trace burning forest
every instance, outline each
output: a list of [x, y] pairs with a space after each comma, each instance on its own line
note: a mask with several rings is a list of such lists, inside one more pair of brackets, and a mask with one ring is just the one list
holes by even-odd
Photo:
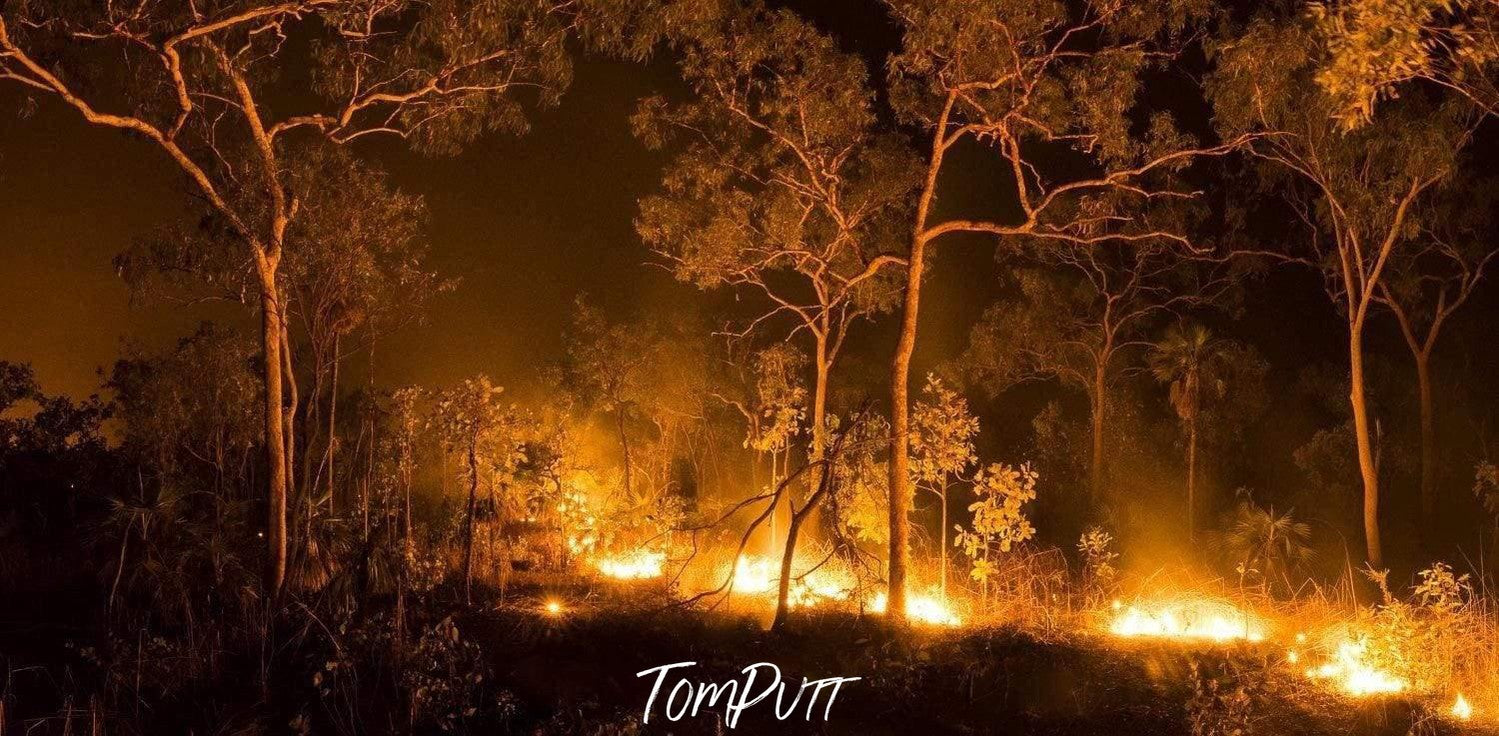
[[0, 734], [331, 734], [1189, 734], [1193, 736], [1499, 733], [1499, 467], [1495, 265], [1499, 251], [1499, 2], [979, 0], [0, 0], [0, 429]]

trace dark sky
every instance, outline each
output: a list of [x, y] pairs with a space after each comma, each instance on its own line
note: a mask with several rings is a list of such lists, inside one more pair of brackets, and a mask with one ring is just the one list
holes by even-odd
[[[481, 370], [507, 376], [556, 354], [573, 296], [583, 290], [614, 311], [690, 293], [661, 269], [643, 265], [649, 256], [631, 228], [636, 198], [655, 185], [661, 162], [632, 138], [626, 119], [638, 98], [671, 85], [670, 66], [585, 61], [563, 105], [536, 115], [533, 133], [521, 138], [494, 136], [477, 142], [456, 158], [420, 158], [380, 144], [362, 152], [380, 158], [403, 189], [426, 196], [431, 214], [432, 265], [445, 275], [461, 277], [461, 288], [438, 299], [425, 326], [406, 330], [381, 350], [381, 372], [389, 381], [445, 381]], [[146, 144], [115, 131], [91, 128], [62, 106], [43, 100], [35, 116], [24, 120], [16, 114], [21, 98], [7, 89], [0, 102], [0, 246], [6, 265], [0, 269], [0, 359], [32, 361], [47, 391], [85, 394], [98, 386], [96, 368], [111, 363], [126, 340], [157, 347], [187, 332], [199, 319], [243, 319], [244, 309], [139, 301], [133, 306], [128, 288], [112, 271], [111, 259], [137, 237], [186, 210], [185, 180]]]
[[[558, 357], [572, 301], [582, 291], [611, 312], [681, 308], [699, 297], [656, 265], [632, 229], [637, 199], [657, 187], [663, 157], [645, 150], [630, 134], [628, 116], [642, 96], [679, 91], [670, 58], [639, 65], [589, 58], [580, 61], [574, 83], [559, 107], [534, 114], [532, 132], [522, 137], [495, 135], [477, 141], [455, 158], [421, 158], [388, 141], [364, 146], [360, 152], [383, 162], [402, 189], [425, 196], [431, 213], [432, 265], [444, 275], [462, 278], [460, 289], [437, 299], [424, 325], [407, 329], [380, 345], [379, 375], [387, 383], [444, 383], [482, 370], [509, 382], [527, 378], [538, 364]], [[110, 260], [143, 233], [188, 211], [190, 186], [149, 144], [113, 130], [91, 127], [58, 102], [40, 97], [34, 115], [21, 115], [26, 100], [8, 86], [0, 89], [0, 254], [0, 359], [32, 362], [46, 391], [84, 396], [99, 387], [98, 369], [109, 365], [127, 343], [156, 349], [187, 333], [201, 320], [247, 320], [251, 312], [238, 306], [173, 304], [135, 299], [113, 271]], [[954, 246], [936, 265], [953, 272], [955, 289], [931, 288], [922, 322], [962, 328], [926, 330], [916, 369], [961, 348], [968, 320], [953, 319], [954, 308], [976, 317], [985, 302], [971, 288], [994, 269], [986, 248]], [[800, 3], [811, 18], [877, 65], [896, 40], [877, 3], [842, 0], [834, 3]], [[982, 182], [949, 187], [949, 202], [984, 197]], [[868, 362], [881, 365], [888, 353], [877, 330]]]
[[[463, 279], [459, 290], [439, 297], [424, 323], [382, 342], [378, 363], [383, 382], [441, 384], [483, 370], [510, 384], [528, 379], [539, 365], [559, 357], [572, 299], [582, 291], [612, 313], [687, 308], [708, 302], [655, 265], [632, 228], [637, 198], [656, 189], [664, 157], [647, 151], [631, 136], [627, 120], [640, 97], [681, 92], [669, 57], [643, 65], [589, 58], [580, 60], [575, 81], [559, 107], [534, 114], [531, 133], [522, 137], [495, 135], [477, 141], [456, 158], [419, 158], [390, 140], [359, 149], [388, 168], [401, 188], [425, 196], [431, 213], [432, 265], [444, 275]], [[97, 368], [110, 364], [127, 342], [155, 349], [186, 333], [201, 319], [246, 320], [252, 312], [236, 306], [190, 306], [133, 300], [112, 269], [110, 260], [140, 234], [187, 212], [188, 182], [149, 145], [119, 132], [86, 126], [71, 110], [43, 97], [34, 115], [22, 116], [23, 98], [11, 87], [0, 88], [0, 330], [0, 358], [33, 362], [47, 391], [83, 395], [98, 389]], [[937, 249], [924, 303], [914, 376], [963, 348], [968, 330], [992, 296], [996, 267], [993, 244], [983, 237], [953, 237]], [[869, 61], [876, 78], [898, 38], [877, 3], [867, 0], [787, 2]], [[1286, 310], [1300, 317], [1290, 327], [1310, 334], [1336, 358], [1336, 318], [1310, 280], [1290, 299], [1278, 294], [1264, 305], [1282, 315], [1251, 311], [1265, 329], [1241, 324], [1265, 347], [1291, 345], [1305, 358], [1306, 340], [1284, 340]], [[980, 164], [990, 157], [961, 151], [944, 174], [938, 208], [968, 214], [1003, 207], [1004, 183]], [[865, 371], [878, 372], [888, 360], [891, 318], [857, 338], [848, 358]]]

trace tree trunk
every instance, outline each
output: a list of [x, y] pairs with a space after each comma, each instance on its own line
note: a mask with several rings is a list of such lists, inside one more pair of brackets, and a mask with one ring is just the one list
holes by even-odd
[[828, 473], [824, 467], [819, 471], [820, 479], [816, 488], [800, 511], [791, 505], [784, 550], [782, 556], [776, 610], [771, 627], [772, 631], [780, 631], [785, 623], [789, 607], [789, 589], [799, 531], [812, 511], [816, 509], [830, 488]]
[[907, 268], [901, 329], [896, 349], [892, 359], [889, 479], [889, 541], [887, 617], [892, 623], [903, 624], [906, 620], [907, 569], [909, 562], [909, 526], [908, 517], [912, 494], [909, 472], [909, 371], [917, 330], [925, 251], [929, 237], [926, 228], [948, 144], [948, 123], [957, 99], [957, 92], [949, 92], [935, 126], [925, 179], [918, 201]]
[[789, 521], [784, 549], [782, 556], [780, 576], [778, 588], [776, 609], [771, 628], [773, 632], [782, 629], [785, 623], [788, 611], [789, 597], [789, 589], [796, 546], [803, 515], [793, 513]]
[[1429, 366], [1430, 353], [1416, 353], [1416, 360], [1419, 400], [1421, 443], [1421, 482], [1420, 493], [1423, 530], [1429, 531], [1435, 528], [1437, 510], [1436, 487], [1436, 444], [1434, 420], [1434, 404]]
[[1106, 378], [1104, 365], [1101, 361], [1095, 372], [1094, 382], [1091, 391], [1091, 425], [1092, 439], [1090, 462], [1090, 496], [1095, 504], [1102, 499], [1103, 491], [1104, 453], [1104, 439], [1106, 404]]
[[1197, 511], [1197, 507], [1195, 490], [1197, 446], [1198, 435], [1195, 416], [1189, 421], [1188, 434], [1187, 481], [1187, 511], [1189, 530], [1189, 541], [1195, 541], [1195, 527]]
[[335, 426], [340, 354], [340, 337], [336, 334], [333, 339], [333, 351], [328, 401], [326, 461], [327, 481], [326, 487], [329, 498], [329, 511], [330, 515], [336, 512], [336, 486], [334, 476], [334, 466], [336, 447], [336, 430]]
[[1364, 382], [1362, 339], [1362, 322], [1353, 320], [1350, 325], [1350, 401], [1353, 417], [1358, 460], [1363, 486], [1363, 519], [1366, 542], [1366, 551], [1369, 564], [1376, 569], [1383, 568], [1382, 550], [1379, 526], [1379, 479], [1373, 451]]
[[909, 529], [908, 518], [911, 495], [908, 448], [909, 418], [908, 389], [910, 361], [914, 350], [919, 311], [921, 280], [924, 264], [925, 238], [918, 234], [914, 237], [908, 267], [901, 331], [892, 363], [891, 378], [891, 413], [889, 479], [889, 567], [887, 616], [893, 622], [905, 622], [907, 575], [909, 556]]
[[948, 527], [948, 488], [944, 485], [940, 498], [941, 508], [941, 518], [939, 530], [938, 541], [940, 552], [940, 589], [944, 604], [947, 600], [948, 576], [948, 549], [946, 543], [946, 531]]
[[263, 412], [267, 474], [267, 536], [268, 551], [266, 580], [267, 588], [273, 596], [280, 594], [286, 575], [288, 549], [286, 531], [287, 493], [287, 466], [282, 399], [283, 369], [283, 314], [276, 282], [277, 262], [262, 254], [257, 255], [257, 265], [261, 294], [264, 397]]
[[[816, 371], [812, 418], [812, 455], [811, 460], [815, 462], [821, 460], [826, 448], [826, 411], [830, 366], [831, 362], [827, 356], [828, 348], [825, 334], [818, 334], [816, 344]], [[814, 489], [819, 484], [825, 469], [820, 468], [812, 480]]]
[[616, 404], [615, 409], [619, 439], [622, 450], [623, 460], [623, 479], [625, 498], [634, 500], [632, 489], [632, 468], [631, 455], [626, 426], [624, 407]]
[[477, 453], [475, 444], [471, 441], [468, 450], [468, 462], [470, 473], [470, 485], [467, 505], [466, 516], [464, 550], [464, 585], [465, 603], [472, 605], [472, 570], [475, 530], [475, 522], [477, 499], [477, 489], [479, 480]]
[[[402, 494], [400, 505], [402, 546], [398, 563], [397, 594], [395, 617], [397, 662], [404, 662], [406, 631], [406, 610], [405, 606], [406, 592], [409, 583], [410, 563], [414, 549], [412, 537], [411, 506], [411, 490], [412, 480], [409, 470], [410, 466], [403, 458], [401, 474]], [[404, 445], [401, 450], [403, 454], [409, 451]]]

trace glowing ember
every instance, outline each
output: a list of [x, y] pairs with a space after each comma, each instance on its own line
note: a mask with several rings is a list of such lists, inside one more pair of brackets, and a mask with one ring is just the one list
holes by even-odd
[[556, 616], [563, 614], [564, 609], [560, 601], [553, 599], [546, 601], [544, 608], [547, 615]]
[[1473, 709], [1469, 703], [1463, 695], [1459, 692], [1450, 710], [1450, 714], [1455, 718], [1459, 720], [1469, 720], [1473, 715]]
[[1345, 641], [1339, 645], [1333, 660], [1319, 667], [1309, 670], [1306, 674], [1311, 678], [1333, 680], [1340, 690], [1349, 695], [1362, 696], [1400, 693], [1407, 688], [1406, 682], [1376, 668], [1367, 662], [1367, 644], [1362, 641]]
[[1295, 664], [1299, 661], [1299, 657], [1298, 653], [1294, 650], [1289, 650], [1286, 656], [1286, 660], [1288, 663]]
[[1265, 638], [1264, 625], [1255, 617], [1223, 601], [1205, 598], [1161, 601], [1115, 606], [1115, 614], [1109, 627], [1111, 633], [1124, 637], [1145, 637], [1202, 640], [1221, 642], [1240, 640], [1259, 642]]
[[[914, 621], [927, 624], [949, 626], [959, 626], [962, 620], [954, 614], [947, 604], [937, 596], [914, 594], [907, 597], [906, 608], [907, 616]], [[882, 592], [876, 595], [870, 604], [870, 610], [876, 613], [883, 613], [888, 607], [886, 594]]]
[[661, 576], [665, 560], [664, 553], [642, 550], [637, 550], [633, 552], [599, 560], [596, 564], [600, 572], [609, 577], [626, 580], [648, 579]]

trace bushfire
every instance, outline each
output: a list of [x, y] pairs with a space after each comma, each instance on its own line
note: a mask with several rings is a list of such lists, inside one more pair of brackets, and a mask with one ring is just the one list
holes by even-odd
[[1158, 600], [1138, 601], [1127, 605], [1119, 601], [1113, 602], [1114, 615], [1109, 625], [1109, 632], [1121, 637], [1146, 637], [1220, 642], [1241, 641], [1258, 642], [1264, 640], [1267, 626], [1257, 616], [1226, 601], [1208, 597], [1182, 596]]

